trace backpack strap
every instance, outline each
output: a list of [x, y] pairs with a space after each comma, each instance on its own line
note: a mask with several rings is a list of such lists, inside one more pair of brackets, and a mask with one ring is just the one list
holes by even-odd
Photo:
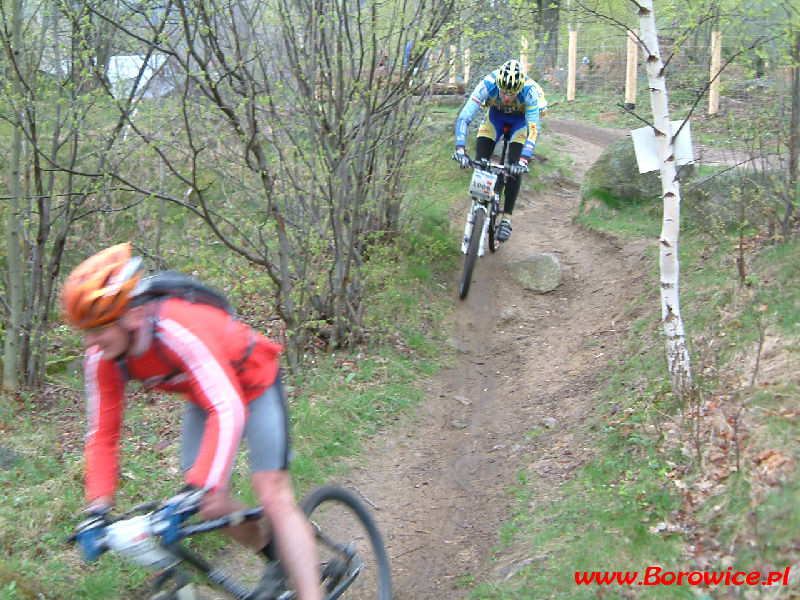
[[256, 344], [256, 339], [251, 330], [249, 333], [249, 338], [248, 345], [243, 354], [241, 358], [235, 361], [231, 362], [231, 365], [237, 373], [239, 372], [251, 354]]
[[[154, 349], [164, 364], [172, 367], [171, 371], [164, 376], [150, 378], [142, 382], [147, 390], [167, 383], [172, 379], [185, 371], [180, 367], [176, 366], [165, 349], [165, 345], [159, 332], [158, 327], [163, 302], [173, 296], [153, 298], [142, 304], [147, 307], [148, 313], [147, 319], [151, 329], [151, 343], [154, 344]], [[243, 366], [252, 353], [257, 343], [256, 336], [250, 331], [248, 345], [241, 358], [230, 363], [236, 373], [241, 372]], [[125, 359], [121, 357], [116, 360], [127, 379], [131, 379], [130, 372]], [[233, 314], [230, 318], [236, 318]]]
[[116, 364], [121, 371], [126, 382], [131, 381], [131, 377], [129, 369], [126, 360], [121, 356], [114, 359]]

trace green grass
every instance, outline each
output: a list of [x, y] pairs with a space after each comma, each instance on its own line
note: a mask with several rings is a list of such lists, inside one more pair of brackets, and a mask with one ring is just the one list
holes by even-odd
[[[704, 481], [694, 456], [662, 435], [668, 426], [688, 424], [687, 410], [672, 398], [659, 324], [658, 291], [649, 289], [626, 309], [629, 315], [646, 314], [633, 320], [624, 359], [606, 364], [597, 403], [617, 410], [599, 409], [593, 424], [596, 437], [591, 460], [568, 482], [542, 499], [534, 471], [523, 467], [508, 488], [513, 513], [498, 533], [496, 554], [518, 556], [520, 567], [507, 581], [489, 582], [485, 573], [459, 573], [455, 582], [475, 599], [596, 598], [599, 589], [575, 585], [574, 571], [642, 570], [652, 565], [675, 570], [693, 570], [685, 552], [688, 540], [659, 526], [676, 520], [685, 498], [673, 481], [679, 477], [690, 487]], [[365, 316], [367, 340], [360, 349], [314, 356], [298, 378], [289, 383], [295, 459], [291, 467], [298, 493], [333, 477], [362, 457], [370, 436], [387, 427], [396, 415], [411, 411], [423, 398], [416, 382], [435, 373], [443, 360], [441, 322], [452, 301], [449, 279], [441, 275], [458, 264], [457, 240], [470, 176], [449, 159], [456, 108], [437, 108], [430, 118], [434, 133], [420, 150], [410, 172], [406, 205], [412, 218], [391, 247], [375, 251], [364, 284], [372, 301]], [[748, 570], [759, 561], [782, 567], [796, 552], [797, 497], [800, 485], [795, 472], [785, 473], [778, 485], [766, 487], [754, 478], [753, 454], [776, 447], [798, 462], [800, 388], [777, 369], [777, 356], [798, 358], [800, 253], [795, 243], [749, 246], [747, 260], [748, 286], [741, 287], [735, 267], [737, 236], [727, 234], [712, 240], [686, 222], [681, 237], [681, 301], [696, 372], [704, 399], [719, 397], [734, 408], [746, 405], [747, 439], [742, 441], [742, 470], [720, 481], [717, 497], [695, 506], [697, 523], [709, 523], [721, 545], [735, 549], [735, 565]], [[77, 346], [78, 338], [64, 331], [54, 333], [54, 343], [63, 344], [49, 371], [50, 381], [61, 386], [48, 394], [0, 403], [1, 446], [14, 449], [22, 457], [12, 468], [1, 469], [0, 600], [28, 598], [27, 586], [61, 599], [137, 598], [145, 573], [108, 556], [88, 567], [64, 543], [82, 506], [82, 439], [84, 411], [79, 379], [60, 358]], [[120, 505], [168, 496], [179, 486], [176, 456], [179, 400], [138, 394], [133, 395], [126, 425]], [[599, 203], [578, 219], [582, 226], [627, 238], [657, 240], [661, 225], [659, 205], [646, 203], [627, 205]], [[599, 96], [553, 107], [553, 116], [583, 116], [592, 123], [631, 127], [630, 116], [608, 108]], [[545, 136], [536, 151], [548, 160], [534, 163], [530, 183], [545, 186], [549, 176], [568, 171], [569, 162], [549, 147]], [[742, 359], [751, 357], [765, 329], [781, 344], [762, 358], [763, 385], [751, 390], [741, 385], [753, 372]], [[689, 587], [637, 588], [636, 598], [690, 598]], [[237, 463], [232, 483], [243, 501], [251, 503], [244, 460]], [[221, 279], [231, 267], [210, 250], [203, 256], [210, 274]], [[250, 280], [231, 291], [245, 304], [260, 287]], [[545, 444], [549, 431], [534, 428], [527, 436]], [[721, 569], [717, 553], [708, 569]], [[656, 243], [650, 255], [657, 270]], [[247, 316], [259, 324], [257, 309]], [[619, 597], [608, 587], [605, 597]]]
[[[670, 120], [690, 119], [694, 144], [710, 146], [722, 150], [746, 150], [758, 148], [757, 139], [776, 141], [772, 134], [776, 132], [775, 123], [789, 118], [781, 112], [784, 101], [780, 88], [769, 89], [767, 98], [762, 98], [763, 112], [759, 112], [751, 123], [747, 135], [743, 135], [740, 127], [742, 115], [739, 111], [732, 110], [720, 116], [710, 116], [706, 114], [707, 102], [702, 102], [690, 113], [695, 102], [694, 88], [677, 85], [669, 88]], [[600, 89], [593, 91], [577, 91], [575, 100], [567, 102], [565, 92], [553, 92], [546, 90], [550, 108], [548, 113], [555, 117], [577, 119], [600, 126], [624, 129], [637, 129], [653, 122], [653, 118], [648, 87], [646, 83], [640, 82], [637, 88], [635, 108], [632, 112], [623, 108], [624, 95], [621, 91], [617, 96], [611, 89]], [[667, 85], [670, 86], [676, 74], [667, 72]]]
[[[361, 453], [372, 436], [418, 404], [424, 398], [418, 380], [434, 374], [443, 360], [441, 322], [451, 302], [448, 287], [440, 283], [441, 275], [455, 265], [458, 237], [451, 232], [448, 208], [455, 192], [465, 189], [451, 174], [460, 175], [450, 162], [436, 157], [445, 176], [441, 182], [411, 185], [407, 199], [409, 220], [390, 246], [379, 247], [370, 255], [364, 281], [370, 303], [365, 308], [365, 344], [350, 350], [311, 355], [297, 378], [287, 377], [294, 458], [290, 469], [298, 495], [336, 475], [364, 457]], [[0, 469], [0, 486], [5, 500], [0, 504], [0, 557], [0, 599], [26, 598], [29, 587], [48, 598], [90, 600], [139, 598], [147, 573], [106, 555], [92, 565], [84, 565], [76, 550], [63, 542], [77, 522], [83, 505], [82, 452], [85, 412], [80, 376], [71, 367], [72, 358], [77, 355], [81, 337], [59, 326], [51, 334], [53, 347], [58, 349], [48, 368], [48, 380], [56, 386], [48, 394], [0, 403], [0, 428], [3, 448], [13, 448], [21, 457], [14, 467]], [[122, 441], [122, 474], [117, 501], [121, 508], [170, 496], [181, 486], [177, 455], [182, 401], [176, 397], [130, 392]], [[264, 288], [264, 273], [254, 273], [218, 255], [218, 246], [199, 244], [193, 265], [202, 265], [200, 275], [225, 290], [226, 272], [247, 280], [229, 291], [245, 320], [257, 326], [270, 326], [254, 297]], [[249, 487], [245, 455], [241, 455], [235, 465], [231, 483], [235, 495], [248, 505], [255, 502]], [[419, 152], [421, 166], [425, 156], [450, 156], [442, 149], [450, 140], [443, 127], [440, 134]], [[212, 552], [221, 546], [221, 540], [214, 536], [202, 541], [202, 549]], [[180, 256], [173, 266], [186, 269], [185, 257]]]
[[596, 202], [591, 210], [575, 217], [575, 222], [595, 230], [610, 233], [626, 238], [648, 238], [657, 240], [661, 230], [660, 209], [658, 203], [644, 202], [620, 202], [612, 200], [611, 202]]
[[[470, 596], [473, 600], [620, 598], [712, 598], [714, 592], [693, 586], [588, 587], [576, 585], [576, 571], [645, 571], [650, 565], [673, 571], [725, 571], [728, 567], [749, 572], [759, 567], [777, 572], [797, 562], [796, 528], [800, 515], [796, 500], [800, 483], [795, 467], [800, 458], [796, 440], [800, 438], [800, 387], [796, 375], [800, 346], [800, 253], [797, 241], [767, 242], [763, 223], [744, 230], [746, 280], [740, 281], [736, 265], [740, 239], [737, 231], [707, 233], [684, 216], [680, 240], [681, 304], [698, 395], [682, 406], [674, 398], [668, 376], [657, 289], [647, 290], [626, 309], [627, 314], [646, 314], [631, 321], [627, 346], [619, 359], [606, 365], [597, 396], [598, 407], [616, 407], [612, 415], [607, 408], [598, 409], [593, 457], [572, 480], [542, 498], [533, 470], [521, 473], [508, 492], [514, 499], [512, 514], [498, 532], [497, 560], [517, 557], [518, 569], [504, 582], [489, 581], [477, 574]], [[575, 221], [582, 226], [628, 240], [654, 240], [649, 254], [657, 277], [661, 203], [625, 203], [612, 198], [591, 204]], [[597, 97], [554, 107], [553, 115], [579, 117], [596, 124], [631, 127], [630, 117]], [[793, 461], [785, 471], [775, 471], [771, 483], [766, 482], [755, 459], [762, 451], [776, 451]], [[698, 128], [704, 141], [726, 133], [719, 124], [704, 123]], [[548, 432], [534, 430], [528, 436], [546, 444]], [[701, 418], [692, 410], [695, 404], [702, 408]], [[714, 145], [726, 148], [727, 139]], [[756, 387], [748, 386], [755, 375]]]
[[301, 378], [298, 385], [298, 395], [290, 408], [292, 418], [296, 456], [292, 465], [292, 474], [298, 488], [302, 490], [321, 483], [347, 466], [345, 459], [357, 456], [365, 439], [386, 425], [387, 421], [418, 403], [423, 396], [413, 383], [423, 372], [424, 355], [417, 359], [387, 349], [380, 354], [359, 360], [344, 355], [321, 358], [316, 367]]
[[[482, 583], [469, 596], [476, 599], [546, 598], [596, 598], [597, 588], [576, 586], [575, 571], [644, 571], [648, 566], [657, 564], [666, 569], [677, 569], [681, 564], [680, 539], [666, 537], [654, 532], [680, 504], [681, 497], [664, 486], [664, 475], [675, 456], [659, 455], [653, 440], [641, 434], [635, 426], [636, 413], [631, 411], [629, 420], [624, 422], [609, 418], [603, 420], [602, 440], [598, 455], [581, 470], [578, 476], [558, 489], [555, 497], [541, 498], [537, 491], [535, 473], [520, 473], [510, 492], [515, 502], [512, 516], [499, 533], [500, 542], [495, 551], [503, 552], [513, 545], [514, 555], [536, 557], [535, 561], [519, 570], [507, 583]], [[641, 596], [645, 598], [690, 598], [680, 590], [661, 589]]]

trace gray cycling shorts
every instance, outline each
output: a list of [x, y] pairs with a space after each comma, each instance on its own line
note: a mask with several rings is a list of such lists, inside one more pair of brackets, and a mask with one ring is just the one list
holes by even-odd
[[[273, 385], [247, 405], [248, 415], [244, 431], [244, 437], [247, 441], [250, 472], [269, 470], [282, 470], [287, 468], [289, 460], [289, 422], [286, 407], [286, 398], [279, 372]], [[180, 453], [181, 467], [185, 472], [190, 469], [198, 456], [206, 424], [207, 414], [203, 409], [190, 402], [186, 402], [183, 416]]]

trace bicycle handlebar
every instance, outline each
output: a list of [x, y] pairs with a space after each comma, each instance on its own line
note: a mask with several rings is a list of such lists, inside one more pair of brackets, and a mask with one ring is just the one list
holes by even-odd
[[180, 530], [181, 534], [180, 538], [186, 538], [196, 534], [221, 528], [237, 525], [247, 521], [259, 519], [263, 513], [263, 509], [259, 507], [235, 512], [218, 518], [181, 526]]
[[[169, 562], [169, 557], [164, 554], [163, 549], [171, 556], [177, 543], [193, 535], [240, 524], [244, 522], [260, 518], [264, 512], [261, 507], [247, 509], [231, 513], [217, 518], [191, 523], [185, 523], [197, 510], [197, 506], [189, 506], [177, 511], [175, 505], [148, 502], [136, 506], [115, 517], [108, 519], [104, 529], [104, 540], [101, 552], [110, 551], [126, 556], [129, 560], [148, 566]], [[65, 541], [73, 543], [77, 540], [74, 534]]]
[[[480, 169], [492, 172], [493, 173], [502, 173], [506, 175], [510, 175], [509, 165], [493, 162], [488, 159], [474, 159], [466, 154], [470, 166], [474, 169]], [[454, 157], [455, 160], [458, 160]]]

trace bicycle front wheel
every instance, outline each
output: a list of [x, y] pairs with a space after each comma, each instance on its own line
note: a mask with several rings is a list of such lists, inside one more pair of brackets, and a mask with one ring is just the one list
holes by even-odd
[[460, 287], [460, 298], [463, 299], [467, 296], [469, 289], [473, 272], [478, 256], [481, 236], [486, 216], [485, 210], [475, 209], [475, 216], [464, 265]]
[[327, 600], [342, 598], [357, 600], [391, 600], [391, 575], [388, 557], [381, 534], [366, 507], [355, 495], [337, 486], [323, 486], [311, 492], [300, 501], [300, 506], [310, 521], [315, 533], [316, 545], [322, 577], [323, 597]]
[[494, 253], [499, 249], [500, 242], [497, 238], [498, 212], [492, 211], [488, 228], [488, 243], [490, 251]]

